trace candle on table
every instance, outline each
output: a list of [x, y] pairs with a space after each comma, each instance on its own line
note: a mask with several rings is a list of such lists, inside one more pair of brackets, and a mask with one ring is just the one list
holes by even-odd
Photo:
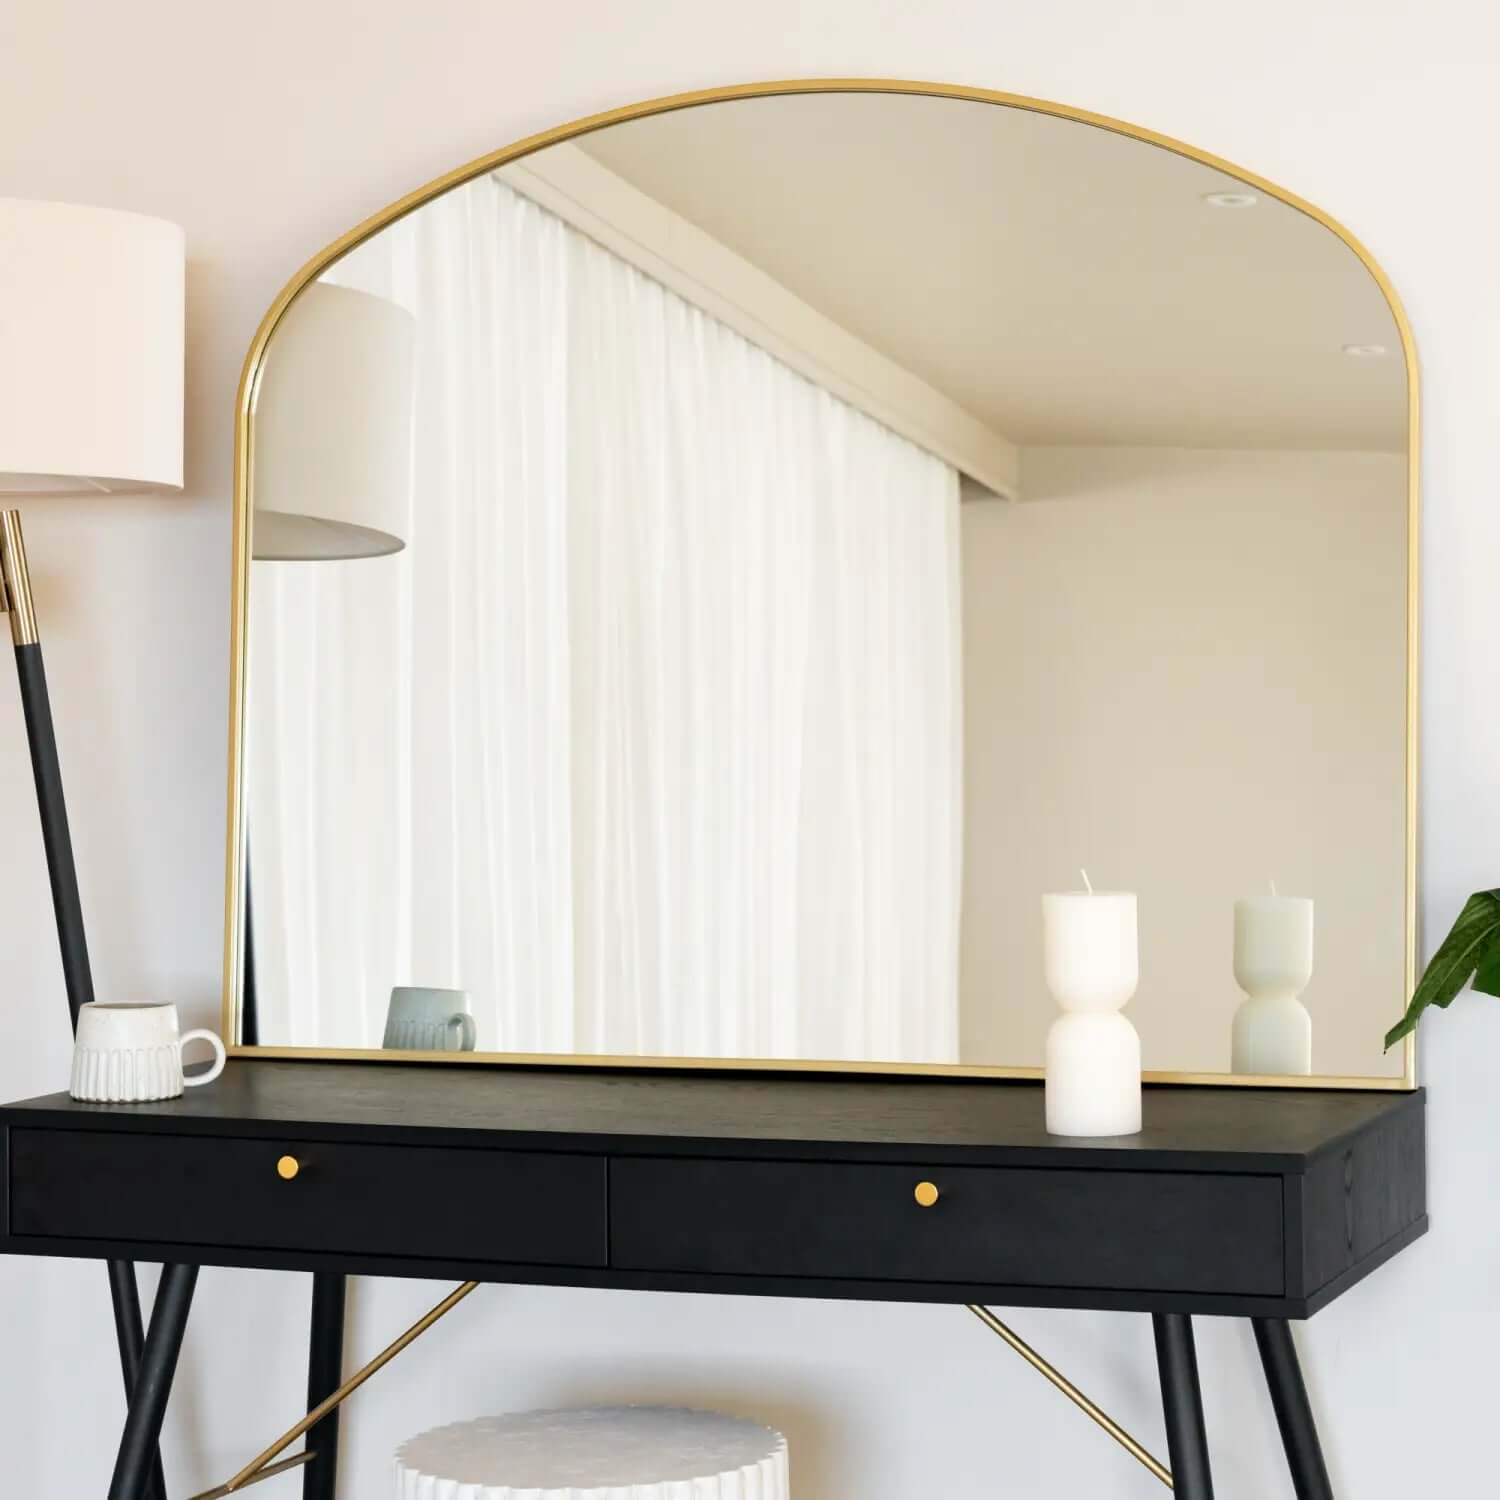
[[1310, 980], [1313, 968], [1314, 902], [1309, 899], [1278, 895], [1273, 881], [1270, 895], [1245, 897], [1234, 903], [1234, 976], [1247, 997], [1235, 1013], [1232, 1032], [1232, 1069], [1237, 1073], [1276, 1075], [1311, 1074], [1312, 1018], [1298, 997]]
[[1119, 1011], [1132, 998], [1138, 983], [1137, 901], [1134, 892], [1095, 892], [1084, 873], [1085, 890], [1043, 895], [1044, 965], [1048, 989], [1064, 1012], [1050, 1027], [1046, 1041], [1045, 1104], [1047, 1131], [1058, 1135], [1093, 1136], [1133, 1134], [1141, 1129], [1140, 1042], [1133, 1026]]

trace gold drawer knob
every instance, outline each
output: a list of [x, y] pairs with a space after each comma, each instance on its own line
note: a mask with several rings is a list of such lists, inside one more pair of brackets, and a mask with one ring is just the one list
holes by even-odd
[[922, 1181], [917, 1184], [914, 1190], [914, 1198], [917, 1204], [924, 1208], [930, 1208], [938, 1202], [939, 1196], [939, 1190], [935, 1184], [929, 1181]]
[[277, 1162], [276, 1167], [278, 1176], [285, 1181], [291, 1181], [297, 1177], [301, 1169], [301, 1164], [295, 1156], [287, 1154], [280, 1157]]

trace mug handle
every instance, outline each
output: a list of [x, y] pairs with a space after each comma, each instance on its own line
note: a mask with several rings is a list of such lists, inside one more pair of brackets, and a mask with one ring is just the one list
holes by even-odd
[[457, 1042], [456, 1046], [450, 1046], [445, 1050], [474, 1051], [476, 1044], [476, 1032], [474, 1018], [467, 1013], [456, 1012], [447, 1017], [446, 1026], [450, 1040]]
[[188, 1087], [204, 1085], [218, 1078], [226, 1066], [227, 1056], [225, 1047], [219, 1036], [211, 1030], [199, 1028], [182, 1034], [179, 1040], [179, 1053], [190, 1041], [203, 1040], [210, 1042], [215, 1054], [215, 1058], [208, 1071], [194, 1076], [188, 1076], [184, 1073], [183, 1084]]

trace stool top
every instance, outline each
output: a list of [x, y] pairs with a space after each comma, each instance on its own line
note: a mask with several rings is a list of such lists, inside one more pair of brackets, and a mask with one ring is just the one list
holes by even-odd
[[567, 1492], [707, 1479], [763, 1468], [766, 1499], [786, 1494], [786, 1441], [778, 1432], [753, 1422], [712, 1412], [652, 1406], [603, 1406], [515, 1413], [447, 1425], [412, 1437], [396, 1451], [401, 1478], [418, 1477], [511, 1490]]

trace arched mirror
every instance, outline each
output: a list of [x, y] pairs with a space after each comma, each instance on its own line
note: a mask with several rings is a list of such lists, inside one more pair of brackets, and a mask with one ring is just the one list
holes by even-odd
[[[1037, 1069], [1055, 1006], [1043, 983], [1041, 894], [1091, 882], [1138, 896], [1140, 979], [1130, 1010], [1151, 1075], [1410, 1086], [1412, 1049], [1381, 1050], [1412, 980], [1416, 367], [1395, 297], [1363, 249], [1315, 208], [1196, 150], [1063, 107], [935, 85], [800, 82], [663, 101], [566, 126], [459, 170], [353, 231], [292, 281], [257, 335], [241, 393], [227, 1004], [238, 1043], [283, 1052], [1013, 1073]], [[1281, 1013], [1297, 1018], [1289, 1049], [1255, 1029]]]

